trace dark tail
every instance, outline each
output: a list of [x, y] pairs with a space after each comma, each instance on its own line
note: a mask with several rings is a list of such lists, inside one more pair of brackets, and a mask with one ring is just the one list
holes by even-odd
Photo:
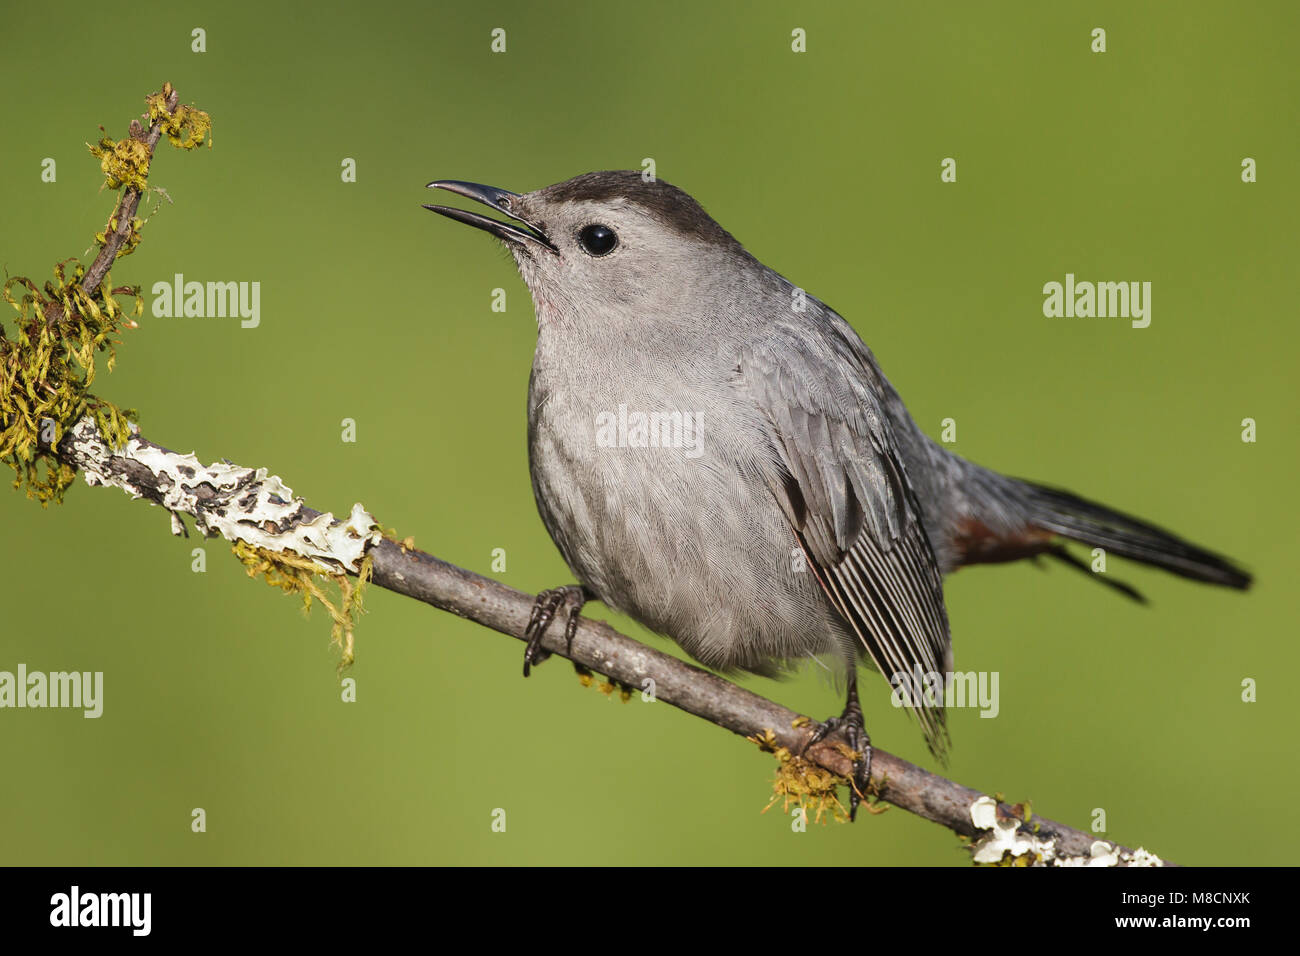
[[1194, 580], [1245, 590], [1251, 585], [1252, 577], [1225, 557], [1200, 548], [1167, 531], [1131, 516], [1084, 499], [1065, 491], [1021, 481], [1021, 487], [1032, 523], [1038, 527], [1091, 546], [1103, 548], [1108, 553], [1136, 560]]

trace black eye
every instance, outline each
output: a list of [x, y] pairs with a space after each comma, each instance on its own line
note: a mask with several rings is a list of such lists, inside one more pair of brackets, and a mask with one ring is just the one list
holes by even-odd
[[613, 230], [603, 224], [592, 224], [584, 227], [578, 232], [578, 240], [585, 251], [594, 256], [604, 256], [613, 250], [618, 244], [618, 239]]

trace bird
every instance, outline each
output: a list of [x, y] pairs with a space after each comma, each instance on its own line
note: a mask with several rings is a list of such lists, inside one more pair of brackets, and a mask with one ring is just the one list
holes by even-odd
[[[508, 249], [532, 298], [539, 328], [528, 390], [527, 437], [532, 488], [541, 519], [577, 582], [539, 593], [525, 635], [524, 675], [547, 656], [541, 639], [562, 612], [570, 644], [582, 606], [592, 598], [673, 640], [695, 660], [720, 672], [781, 676], [809, 658], [834, 661], [847, 686], [844, 710], [818, 726], [812, 742], [838, 732], [855, 754], [849, 813], [853, 816], [870, 783], [871, 748], [858, 691], [858, 665], [877, 670], [895, 685], [905, 675], [948, 675], [953, 667], [951, 630], [943, 593], [944, 577], [969, 564], [1055, 559], [1141, 602], [1137, 589], [1091, 570], [1066, 544], [1073, 541], [1202, 582], [1245, 591], [1253, 579], [1235, 563], [1146, 521], [1056, 487], [1004, 475], [954, 454], [918, 427], [866, 343], [840, 314], [756, 259], [685, 191], [640, 171], [595, 171], [523, 194], [462, 180], [437, 180], [426, 185], [488, 206], [498, 217], [435, 203], [428, 210], [491, 234]], [[907, 702], [933, 755], [945, 762], [951, 742], [942, 697], [918, 694]]]

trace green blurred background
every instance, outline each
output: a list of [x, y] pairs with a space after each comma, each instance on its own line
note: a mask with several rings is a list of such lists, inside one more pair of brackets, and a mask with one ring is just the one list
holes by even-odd
[[[288, 13], [261, 2], [199, 7], [81, 4], [8, 10], [1, 76], [9, 135], [0, 159], [4, 269], [43, 280], [56, 260], [83, 253], [114, 202], [83, 143], [123, 129], [165, 79], [214, 118], [215, 149], [187, 155], [161, 146], [151, 179], [171, 194], [114, 280], [261, 281], [262, 321], [144, 318], [96, 390], [139, 411], [146, 435], [172, 448], [269, 468], [317, 508], [346, 511], [356, 500], [432, 554], [484, 573], [504, 547], [507, 583], [532, 591], [571, 580], [534, 510], [525, 451], [525, 393], [536, 328], [527, 294], [504, 253], [486, 237], [422, 211], [427, 180], [458, 177], [526, 191], [596, 168], [635, 168], [652, 156], [660, 177], [688, 189], [759, 258], [841, 311], [860, 331], [929, 434], [954, 417], [960, 454], [1008, 472], [1064, 486], [1158, 522], [1247, 563], [1259, 580], [1245, 596], [1114, 563], [1110, 570], [1148, 592], [1144, 609], [1059, 567], [1007, 566], [963, 570], [946, 585], [959, 668], [1001, 673], [1001, 715], [954, 712], [952, 777], [1083, 828], [1104, 808], [1108, 837], [1187, 863], [1292, 863], [1297, 841], [1282, 829], [1296, 784], [1295, 601], [1297, 89], [1293, 46], [1300, 10], [1294, 3], [882, 4], [353, 4]], [[966, 864], [954, 835], [900, 811], [797, 833], [767, 801], [774, 762], [749, 744], [662, 704], [622, 703], [582, 687], [560, 659], [523, 681], [520, 643], [376, 588], [357, 633], [357, 703], [341, 703], [327, 618], [248, 578], [221, 541], [206, 542], [207, 573], [191, 572], [193, 539], [172, 539], [164, 512], [82, 484], [46, 511], [14, 492], [0, 493], [0, 669], [105, 671], [105, 712], [0, 710], [0, 862], [75, 864], [768, 864]], [[1120, 319], [1044, 319], [1041, 286], [1069, 272], [1083, 279], [1152, 281], [1153, 324], [1139, 332]], [[932, 767], [920, 736], [873, 674], [863, 688], [876, 744]], [[786, 683], [750, 679], [752, 689], [817, 717], [839, 711], [837, 692], [811, 670]], [[590, 611], [660, 648], [676, 648], [596, 605]], [[958, 160], [958, 182], [940, 183], [942, 158]], [[1242, 418], [1258, 420], [1258, 443], [1240, 441]], [[1258, 703], [1241, 702], [1242, 679], [1259, 680]], [[191, 808], [207, 810], [207, 833], [190, 832]], [[1092, 28], [1107, 29], [1108, 52], [1090, 52]], [[1245, 156], [1258, 160], [1259, 182], [1240, 182]], [[790, 52], [792, 28], [807, 30], [807, 53]], [[494, 27], [507, 30], [507, 53], [489, 52]], [[57, 159], [57, 183], [40, 182], [43, 158]], [[356, 158], [357, 183], [340, 182], [343, 158]], [[207, 53], [191, 53], [192, 28], [206, 29]], [[495, 287], [507, 289], [507, 313], [489, 310]], [[342, 419], [357, 421], [357, 443], [340, 441]], [[507, 810], [507, 832], [491, 832], [493, 809]]]

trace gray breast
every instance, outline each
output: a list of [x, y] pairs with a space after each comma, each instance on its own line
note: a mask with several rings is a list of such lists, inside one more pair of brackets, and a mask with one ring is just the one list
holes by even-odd
[[708, 374], [696, 388], [679, 374], [670, 389], [651, 362], [622, 361], [618, 369], [576, 371], [564, 363], [546, 361], [540, 342], [529, 395], [529, 452], [533, 487], [542, 519], [574, 574], [606, 604], [677, 641], [689, 654], [711, 667], [769, 672], [771, 663], [840, 649], [849, 638], [824, 596], [762, 474], [771, 464], [753, 459], [767, 444], [726, 376]]

